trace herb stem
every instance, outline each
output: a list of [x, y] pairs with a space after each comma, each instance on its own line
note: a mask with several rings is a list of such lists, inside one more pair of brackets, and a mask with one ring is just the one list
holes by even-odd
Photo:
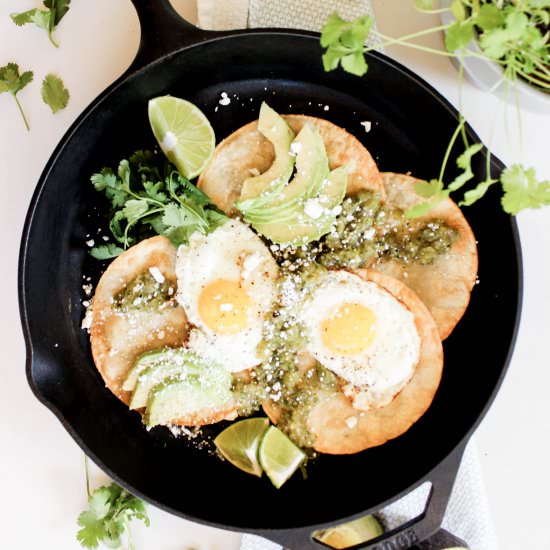
[[441, 25], [436, 27], [425, 29], [406, 35], [402, 36], [398, 38], [393, 38], [377, 31], [373, 30], [372, 32], [376, 34], [380, 38], [387, 41], [387, 45], [391, 44], [394, 41], [404, 41], [427, 35], [447, 29], [450, 25]]
[[52, 30], [48, 31], [48, 37], [51, 43], [57, 48], [59, 48], [59, 45], [55, 40], [51, 31]]
[[462, 115], [463, 114], [459, 114], [459, 123], [452, 136], [447, 147], [442, 163], [439, 176], [439, 181], [443, 182], [443, 177], [450, 154], [456, 140], [464, 125], [465, 121]]
[[124, 515], [123, 519], [124, 529], [127, 537], [128, 543], [128, 550], [133, 550], [135, 549], [134, 542], [132, 536], [131, 531], [128, 520], [126, 515]]
[[84, 454], [85, 477], [86, 483], [86, 488], [88, 499], [90, 498], [91, 494], [90, 488], [89, 469], [88, 458], [86, 454]]
[[11, 92], [14, 98], [20, 112], [24, 121], [25, 125], [27, 130], [30, 131], [30, 127], [26, 117], [24, 113], [20, 103], [17, 97], [16, 93]]

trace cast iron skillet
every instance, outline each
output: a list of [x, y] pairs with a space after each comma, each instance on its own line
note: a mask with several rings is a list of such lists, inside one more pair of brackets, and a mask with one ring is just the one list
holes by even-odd
[[[427, 179], [436, 175], [447, 143], [457, 124], [457, 113], [435, 90], [402, 66], [378, 53], [369, 55], [369, 74], [361, 79], [340, 72], [324, 73], [317, 34], [286, 30], [256, 30], [216, 33], [201, 31], [180, 19], [166, 0], [134, 0], [143, 32], [138, 56], [126, 74], [99, 96], [74, 123], [54, 152], [39, 181], [29, 209], [21, 245], [19, 281], [20, 308], [28, 355], [27, 370], [29, 382], [38, 399], [54, 412], [83, 450], [107, 473], [133, 493], [170, 512], [212, 526], [257, 533], [294, 549], [320, 548], [311, 538], [312, 530], [358, 517], [376, 510], [429, 480], [433, 487], [425, 512], [405, 526], [364, 548], [407, 548], [438, 530], [464, 447], [495, 395], [507, 365], [517, 329], [521, 294], [520, 252], [515, 222], [502, 212], [496, 194], [465, 211], [479, 242], [480, 276], [467, 313], [445, 345], [446, 362], [442, 382], [431, 408], [406, 434], [382, 446], [349, 456], [323, 456], [308, 467], [308, 480], [295, 476], [277, 492], [267, 480], [249, 476], [161, 428], [147, 432], [133, 413], [106, 390], [92, 362], [87, 334], [79, 327], [83, 316], [83, 283], [96, 282], [104, 266], [89, 258], [85, 241], [99, 237], [106, 205], [88, 182], [91, 174], [106, 165], [113, 165], [138, 148], [154, 146], [147, 119], [147, 99], [168, 93], [197, 103], [208, 116], [219, 139], [256, 117], [262, 99], [278, 111], [323, 116], [348, 129], [367, 145], [383, 171], [408, 172]], [[472, 165], [477, 178], [484, 178], [485, 157], [480, 153]], [[231, 98], [230, 106], [219, 105], [221, 91]], [[503, 168], [494, 158], [490, 164], [495, 175]], [[372, 131], [367, 134], [359, 122], [372, 121]], [[216, 434], [223, 426], [216, 425], [206, 431]]]

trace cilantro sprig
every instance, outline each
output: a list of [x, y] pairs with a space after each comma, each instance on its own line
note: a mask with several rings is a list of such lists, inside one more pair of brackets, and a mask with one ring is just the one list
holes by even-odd
[[26, 126], [27, 130], [31, 130], [29, 124], [16, 94], [33, 80], [33, 71], [26, 71], [21, 74], [19, 72], [19, 66], [15, 63], [8, 63], [8, 64], [0, 68], [0, 93], [7, 92], [11, 93], [15, 101]]
[[69, 10], [70, 4], [70, 0], [43, 0], [44, 9], [37, 8], [17, 13], [10, 14], [11, 18], [16, 25], [21, 26], [32, 23], [47, 31], [49, 40], [56, 48], [59, 47], [53, 36], [54, 30]]
[[191, 234], [197, 231], [207, 234], [226, 221], [226, 216], [217, 210], [208, 197], [194, 185], [176, 171], [175, 167], [162, 157], [150, 151], [137, 151], [127, 159], [121, 161], [116, 172], [107, 167], [92, 175], [91, 180], [96, 190], [102, 192], [110, 202], [112, 209], [109, 227], [114, 238], [121, 246], [111, 244], [94, 247], [90, 252], [96, 259], [106, 259], [114, 257], [136, 241], [140, 230], [148, 230], [167, 237], [176, 245], [187, 243]]
[[76, 536], [82, 547], [90, 549], [97, 548], [101, 543], [110, 548], [119, 548], [122, 543], [122, 537], [125, 536], [128, 542], [128, 549], [134, 550], [134, 546], [129, 523], [135, 519], [143, 521], [147, 527], [151, 524], [143, 501], [129, 493], [114, 482], [108, 485], [102, 486], [91, 492], [89, 486], [88, 465], [86, 459], [86, 485], [88, 497], [88, 508], [78, 516], [77, 523], [81, 527]]

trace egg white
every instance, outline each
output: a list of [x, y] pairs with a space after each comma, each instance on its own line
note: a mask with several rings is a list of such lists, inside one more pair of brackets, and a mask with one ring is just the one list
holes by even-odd
[[[366, 281], [357, 275], [344, 271], [334, 271], [323, 275], [305, 303], [300, 316], [306, 330], [307, 338], [306, 350], [320, 363], [344, 380], [343, 390], [351, 399], [356, 408], [364, 410], [385, 405], [403, 388], [413, 375], [420, 353], [420, 338], [414, 322], [414, 316], [410, 310], [389, 292], [373, 282]], [[367, 349], [354, 354], [339, 354], [328, 348], [323, 342], [322, 329], [323, 320], [331, 318], [342, 304], [359, 304], [371, 310], [375, 314], [374, 337]]]
[[[188, 346], [206, 358], [219, 362], [230, 372], [236, 372], [254, 367], [262, 361], [262, 357], [257, 352], [257, 348], [263, 337], [263, 324], [266, 314], [271, 310], [276, 297], [275, 282], [278, 276], [278, 266], [267, 248], [258, 236], [245, 223], [232, 219], [208, 235], [194, 233], [191, 237], [189, 244], [179, 246], [176, 265], [177, 285], [177, 300], [184, 309], [190, 323], [195, 327], [190, 331]], [[246, 326], [235, 334], [222, 334], [211, 329], [200, 316], [198, 299], [204, 287], [220, 279], [238, 281], [252, 302], [248, 312]]]

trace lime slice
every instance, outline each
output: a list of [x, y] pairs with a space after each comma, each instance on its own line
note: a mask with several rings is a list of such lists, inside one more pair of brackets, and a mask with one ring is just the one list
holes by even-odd
[[262, 439], [259, 450], [259, 458], [261, 466], [275, 487], [280, 488], [292, 475], [304, 460], [306, 456], [284, 433], [274, 426], [270, 426]]
[[211, 158], [215, 147], [215, 137], [214, 132], [207, 118], [197, 106], [185, 100], [170, 96], [161, 96], [150, 100], [148, 106], [149, 121], [154, 135], [163, 152], [185, 178], [191, 179], [199, 175]]
[[349, 522], [315, 532], [313, 534], [313, 538], [330, 546], [335, 549], [344, 549], [370, 540], [379, 536], [384, 533], [384, 529], [378, 520], [373, 515], [368, 515]]
[[234, 423], [224, 430], [215, 438], [214, 442], [219, 452], [231, 463], [245, 472], [261, 477], [262, 473], [262, 469], [258, 460], [258, 449], [261, 441], [269, 425], [269, 420], [266, 418], [250, 418]]

